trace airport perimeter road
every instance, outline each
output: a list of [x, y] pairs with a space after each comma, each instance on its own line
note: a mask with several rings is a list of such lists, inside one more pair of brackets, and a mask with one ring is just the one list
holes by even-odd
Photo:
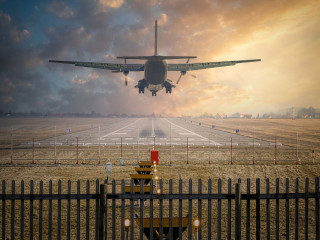
[[77, 144], [77, 138], [79, 145], [96, 145], [100, 144], [105, 145], [132, 144], [150, 145], [155, 143], [157, 145], [186, 145], [188, 141], [188, 145], [208, 145], [227, 146], [231, 144], [231, 137], [233, 145], [241, 145], [246, 146], [255, 144], [256, 145], [264, 145], [270, 146], [272, 143], [240, 135], [206, 127], [196, 125], [178, 118], [125, 118], [121, 119], [117, 119], [110, 124], [75, 133], [71, 133], [42, 141], [40, 145], [54, 145], [72, 145]]

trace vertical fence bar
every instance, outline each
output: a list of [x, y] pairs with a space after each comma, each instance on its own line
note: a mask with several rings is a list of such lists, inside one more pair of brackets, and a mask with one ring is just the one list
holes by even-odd
[[78, 164], [78, 150], [79, 152], [78, 143], [78, 137], [75, 139], [77, 139], [76, 146], [76, 153], [77, 159], [76, 160], [76, 164]]
[[299, 159], [298, 148], [298, 132], [297, 130], [296, 137], [296, 165], [300, 164], [299, 163]]
[[[116, 238], [116, 199], [112, 199], [112, 239], [115, 240]], [[114, 179], [112, 182], [112, 194], [115, 194], [116, 192], [116, 183]], [[106, 208], [108, 207], [107, 205]], [[107, 229], [107, 226], [106, 227]]]
[[[134, 201], [131, 197], [130, 202], [130, 219], [131, 223], [130, 232], [130, 239], [133, 240], [134, 240]], [[135, 180], [131, 179], [130, 186], [130, 193], [133, 194], [134, 194], [134, 181]]]
[[[227, 236], [228, 240], [231, 240], [231, 198], [228, 198], [228, 211], [227, 228]], [[230, 196], [232, 192], [230, 191], [232, 191], [231, 187], [232, 189], [231, 183], [232, 185], [232, 181], [229, 177], [228, 182], [228, 193]]]
[[[80, 199], [78, 195], [77, 197], [77, 239], [80, 240], [80, 225], [81, 227], [80, 220], [81, 222], [80, 218], [81, 220], [80, 215]], [[77, 194], [80, 195], [80, 180], [77, 180]]]
[[172, 163], [172, 127], [170, 122], [170, 166]]
[[[188, 202], [188, 213], [189, 217], [188, 230], [188, 239], [192, 239], [192, 199], [189, 199]], [[189, 179], [189, 194], [192, 194], [192, 179]]]
[[13, 130], [11, 127], [11, 154], [10, 158], [11, 158], [10, 164], [13, 164]]
[[[43, 201], [41, 198], [39, 201], [39, 240], [42, 240], [42, 231], [43, 215]], [[43, 182], [41, 179], [40, 184], [40, 195], [43, 195]]]
[[[199, 199], [198, 200], [198, 218], [200, 222], [200, 225], [198, 229], [198, 239], [201, 239], [202, 237], [201, 225], [202, 221], [202, 202], [201, 198]], [[198, 181], [198, 194], [202, 194], [202, 182], [200, 178]]]
[[54, 142], [54, 164], [56, 164], [56, 127], [55, 125], [55, 129]]
[[299, 192], [299, 180], [300, 179], [296, 178], [295, 185], [295, 191], [296, 195], [295, 204], [295, 239], [298, 240], [299, 238], [299, 200], [298, 196]]
[[[219, 199], [218, 200], [218, 206], [217, 223], [217, 239], [220, 240], [221, 240], [221, 201], [223, 200]], [[222, 191], [222, 187], [221, 180], [219, 177], [218, 182], [218, 195], [221, 195]]]
[[285, 205], [286, 215], [286, 239], [289, 240], [290, 229], [288, 228], [290, 227], [289, 224], [289, 217], [290, 219], [289, 210], [289, 196], [288, 198], [289, 190], [289, 180], [290, 179], [286, 178], [286, 195], [287, 193]]
[[[6, 203], [4, 197], [2, 200], [2, 239], [5, 239], [6, 227]], [[6, 195], [6, 183], [4, 179], [2, 182], [2, 194], [5, 195]]]
[[34, 136], [32, 139], [32, 164], [35, 164], [34, 159], [35, 146], [34, 145]]
[[279, 213], [280, 215], [279, 210], [280, 210], [279, 207], [279, 178], [277, 178], [276, 181], [276, 197], [277, 195], [276, 202], [276, 240], [279, 240], [280, 239], [279, 232]]
[[[15, 238], [15, 200], [13, 200], [15, 199], [11, 200], [11, 239], [14, 240]], [[16, 194], [15, 193], [15, 182], [13, 179], [12, 184], [12, 195]]]
[[105, 190], [104, 194], [107, 196], [105, 196], [104, 209], [105, 213], [104, 214], [104, 234], [106, 240], [108, 236], [108, 229], [109, 231], [108, 226], [108, 199], [107, 194], [108, 196], [108, 191], [109, 175], [106, 180], [104, 182], [105, 186]]
[[[246, 240], [250, 240], [250, 222], [251, 224], [250, 217], [250, 199], [248, 198], [246, 202]], [[251, 188], [250, 180], [251, 179], [247, 178], [247, 194], [250, 194], [250, 186]]]
[[[30, 201], [30, 217], [29, 219], [30, 223], [29, 227], [30, 235], [30, 240], [33, 240], [33, 198], [31, 198]], [[30, 195], [33, 195], [34, 193], [34, 184], [32, 179], [30, 182]]]
[[100, 165], [101, 163], [101, 158], [100, 157], [101, 153], [100, 155], [101, 150], [100, 152], [101, 144], [100, 131], [100, 125], [99, 128], [99, 138], [98, 136], [99, 142], [99, 146], [98, 150], [99, 158], [98, 164]]
[[[160, 240], [162, 240], [163, 236], [163, 200], [164, 199], [160, 198], [159, 203], [159, 219], [160, 217], [159, 228]], [[164, 180], [160, 179], [160, 191], [162, 195], [163, 192], [163, 181]]]
[[[140, 239], [143, 239], [143, 235], [144, 221], [144, 201], [145, 203], [144, 199], [139, 199], [140, 203]], [[140, 194], [143, 194], [144, 192], [144, 188], [143, 190], [144, 184], [144, 182], [142, 178], [140, 181]]]
[[275, 136], [275, 144], [274, 155], [275, 165], [277, 165], [277, 140]]
[[268, 178], [266, 180], [266, 191], [268, 198], [266, 200], [266, 221], [267, 219], [266, 226], [267, 236], [267, 240], [270, 240], [270, 211], [270, 201], [269, 197], [270, 191], [270, 182]]
[[[149, 239], [153, 239], [153, 214], [154, 216], [153, 211], [153, 198], [150, 198], [150, 226]], [[152, 197], [153, 193], [153, 181], [151, 178], [150, 185], [150, 194]]]
[[315, 207], [316, 213], [315, 211], [316, 227], [316, 239], [319, 240], [320, 238], [320, 234], [319, 217], [319, 177], [316, 177], [315, 180], [315, 192], [317, 195], [315, 201], [316, 206]]
[[212, 181], [210, 178], [208, 181], [208, 193], [209, 197], [208, 202], [208, 240], [211, 240], [211, 234], [212, 236], [211, 230], [211, 226], [212, 210], [212, 201], [210, 197], [210, 196], [212, 193]]
[[105, 227], [106, 229], [105, 222], [105, 214], [106, 204], [105, 206], [106, 198], [106, 185], [102, 184], [100, 186], [100, 194], [99, 211], [99, 219], [98, 217], [99, 223], [99, 240], [104, 240], [105, 238]]
[[257, 197], [256, 202], [256, 239], [260, 239], [260, 195], [259, 197], [260, 193], [260, 179], [258, 179], [260, 178], [256, 179], [256, 193]]
[[138, 161], [140, 161], [140, 148], [139, 144], [140, 140], [140, 128], [138, 128], [137, 144], [138, 156]]
[[[173, 216], [172, 212], [173, 208], [172, 203], [172, 199], [169, 199], [169, 239], [172, 240], [173, 236]], [[173, 194], [172, 178], [171, 180], [170, 178], [169, 183], [169, 194]]]
[[187, 164], [189, 164], [188, 157], [189, 153], [188, 152], [189, 148], [188, 143], [188, 136], [187, 139]]
[[52, 240], [52, 180], [50, 180], [49, 183], [49, 193], [50, 197], [49, 200], [48, 217], [48, 240]]
[[120, 157], [122, 158], [122, 137], [120, 138], [121, 142], [121, 146], [120, 149], [121, 153]]
[[309, 189], [309, 178], [306, 178], [305, 187], [305, 192], [306, 196], [305, 197], [305, 240], [308, 240], [308, 224], [309, 212], [308, 214], [309, 208], [309, 203], [308, 199], [309, 195], [308, 197]]
[[20, 221], [20, 239], [23, 240], [24, 238], [24, 201], [23, 197], [24, 193], [24, 182], [22, 179], [21, 184], [21, 196], [22, 196], [21, 200], [21, 204]]
[[231, 156], [230, 163], [232, 166], [233, 162], [232, 156], [233, 158], [232, 153], [232, 138], [231, 136], [230, 149], [230, 158]]
[[255, 163], [255, 133], [253, 128], [253, 166]]
[[[90, 200], [88, 197], [86, 200], [86, 239], [88, 240], [89, 238], [89, 234], [90, 230], [89, 225], [90, 227]], [[89, 196], [90, 192], [90, 182], [91, 181], [87, 180], [86, 190], [87, 190], [86, 192]], [[100, 130], [100, 127], [99, 128]]]
[[71, 223], [71, 201], [70, 197], [71, 193], [71, 182], [72, 181], [68, 180], [68, 194], [69, 196], [67, 202], [67, 239], [70, 239], [71, 231], [70, 227]]
[[235, 239], [237, 240], [241, 240], [241, 183], [236, 183], [235, 190]]
[[[125, 231], [124, 227], [125, 211], [125, 199], [121, 199], [121, 239], [124, 240], [124, 235]], [[125, 194], [125, 184], [123, 179], [121, 182], [121, 193], [124, 194]]]
[[[61, 239], [61, 199], [59, 199], [58, 202], [58, 224], [57, 228], [58, 232], [57, 239], [61, 240], [59, 239]], [[59, 180], [58, 183], [58, 195], [61, 195], [61, 180]]]
[[[179, 199], [179, 239], [182, 239], [182, 216], [183, 218], [182, 213], [182, 199]], [[179, 194], [182, 194], [182, 180], [180, 177], [179, 182]], [[171, 124], [170, 125], [171, 127]]]
[[[99, 240], [99, 217], [100, 211], [99, 213], [100, 206], [99, 201], [101, 200], [97, 198], [96, 201], [96, 206], [95, 227], [95, 240]], [[100, 180], [96, 179], [96, 194], [99, 195], [99, 187], [100, 189], [99, 181]], [[101, 199], [101, 196], [100, 197]]]

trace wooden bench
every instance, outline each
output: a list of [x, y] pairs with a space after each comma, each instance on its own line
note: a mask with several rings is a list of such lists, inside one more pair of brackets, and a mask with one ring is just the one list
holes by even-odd
[[[143, 189], [144, 193], [150, 193], [150, 186], [144, 186]], [[140, 186], [135, 186], [133, 187], [134, 193], [140, 193]], [[131, 191], [131, 186], [125, 186], [125, 193], [130, 193]], [[155, 187], [154, 188], [155, 190]]]
[[145, 167], [136, 167], [135, 170], [136, 170], [138, 174], [150, 174], [153, 170], [153, 168]]
[[[172, 233], [173, 239], [178, 239], [179, 237], [179, 217], [173, 217], [172, 220]], [[153, 218], [153, 224], [154, 238], [152, 239], [160, 239], [159, 229], [160, 227], [160, 218]], [[170, 230], [169, 222], [170, 224], [169, 218], [163, 218], [163, 238], [165, 239], [169, 239], [169, 228]], [[148, 239], [150, 235], [150, 218], [143, 218], [143, 230]], [[189, 220], [188, 214], [187, 216], [182, 218], [182, 232], [185, 231], [188, 226]], [[135, 219], [136, 223], [140, 226], [140, 219], [135, 213]]]
[[143, 178], [144, 182], [144, 185], [148, 185], [150, 181], [153, 177], [153, 174], [130, 174], [131, 179], [135, 180], [134, 181], [135, 186], [136, 185], [140, 184], [140, 182]]
[[141, 161], [137, 164], [142, 168], [149, 168], [153, 166], [153, 163], [150, 161]]

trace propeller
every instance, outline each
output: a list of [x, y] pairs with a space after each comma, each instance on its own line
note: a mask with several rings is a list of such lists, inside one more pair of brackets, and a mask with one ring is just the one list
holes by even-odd
[[[182, 71], [179, 73], [181, 73], [176, 83], [177, 84], [179, 84], [180, 81], [182, 76], [186, 74], [186, 71]], [[186, 64], [189, 62], [190, 58], [188, 58], [186, 62]], [[194, 75], [193, 74], [193, 76], [194, 76]]]

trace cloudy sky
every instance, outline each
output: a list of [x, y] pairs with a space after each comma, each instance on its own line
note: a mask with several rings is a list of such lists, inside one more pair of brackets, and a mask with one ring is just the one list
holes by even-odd
[[[185, 0], [80, 0], [74, 1], [0, 0], [0, 110], [20, 112], [38, 111], [45, 112], [71, 112], [88, 113], [95, 111], [103, 114], [116, 113], [139, 114], [149, 114], [153, 113], [172, 116], [225, 113], [230, 114], [236, 112], [259, 114], [294, 107], [320, 107], [320, 26], [320, 1], [316, 0], [215, 0], [201, 0], [197, 1]], [[123, 62], [115, 56], [128, 55], [152, 55], [154, 40], [154, 19], [159, 21], [158, 54], [163, 55], [197, 55], [191, 62], [235, 60], [261, 58], [262, 62], [239, 64], [235, 66], [189, 72], [169, 96], [163, 90], [154, 98], [147, 90], [143, 96], [134, 87], [143, 76], [142, 72], [130, 73], [128, 86], [124, 87], [124, 75], [117, 73], [112, 73], [108, 71], [77, 67], [70, 65], [48, 63], [49, 59], [107, 62]], [[175, 82], [179, 78], [179, 73], [170, 72], [167, 77]], [[144, 63], [137, 60], [129, 60], [129, 63], [137, 62]]]

